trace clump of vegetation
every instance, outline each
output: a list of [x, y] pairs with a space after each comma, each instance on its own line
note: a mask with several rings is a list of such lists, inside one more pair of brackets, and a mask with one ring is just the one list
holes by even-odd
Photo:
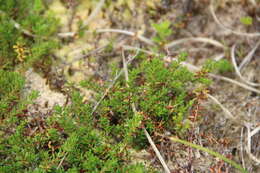
[[[26, 105], [36, 98], [37, 94], [33, 93], [27, 100], [20, 100], [17, 106], [11, 106], [16, 111], [4, 110], [5, 115], [2, 119], [0, 149], [1, 147], [1, 172], [116, 172], [154, 172], [152, 169], [144, 167], [144, 165], [131, 163], [131, 155], [129, 155], [129, 147], [134, 146], [143, 148], [147, 146], [147, 142], [140, 128], [146, 127], [151, 134], [156, 131], [169, 130], [176, 134], [183, 134], [189, 126], [187, 119], [190, 110], [197, 100], [195, 92], [205, 89], [203, 77], [192, 73], [179, 64], [184, 60], [184, 53], [178, 61], [166, 65], [160, 57], [152, 57], [148, 58], [144, 55], [140, 56], [130, 68], [129, 74], [130, 80], [128, 84], [129, 88], [125, 87], [125, 82], [123, 78], [118, 80], [101, 104], [95, 113], [91, 114], [94, 105], [84, 103], [79, 93], [75, 92], [70, 95], [72, 104], [62, 107], [56, 106], [52, 114], [44, 116], [32, 117], [27, 114]], [[10, 83], [9, 93], [16, 93], [21, 91], [23, 83], [18, 74], [8, 72], [11, 77], [7, 77], [3, 79], [2, 83], [6, 82]], [[131, 103], [135, 103], [139, 111], [138, 116], [135, 116], [131, 108]], [[1, 100], [7, 96], [1, 93]], [[20, 82], [16, 83], [20, 78]]]
[[241, 23], [247, 26], [251, 26], [253, 24], [253, 20], [252, 17], [248, 16], [244, 17], [241, 17], [240, 20]]
[[162, 45], [166, 43], [167, 39], [172, 33], [173, 32], [171, 28], [170, 29], [171, 23], [171, 22], [167, 20], [162, 22], [157, 24], [158, 23], [153, 23], [151, 24], [153, 28], [154, 28], [156, 32], [156, 36], [154, 37], [153, 38], [153, 42], [154, 40], [157, 44]]
[[[188, 117], [194, 105], [198, 103], [199, 99], [198, 94], [204, 91], [209, 83], [209, 81], [206, 74], [202, 75], [198, 75], [191, 72], [185, 67], [181, 66], [181, 62], [185, 60], [186, 54], [181, 54], [178, 60], [166, 65], [160, 57], [147, 57], [141, 54], [137, 60], [139, 62], [129, 68], [129, 82], [126, 84], [130, 87], [125, 87], [126, 83], [123, 78], [117, 82], [103, 100], [96, 114], [97, 119], [100, 123], [99, 128], [104, 130], [108, 134], [113, 135], [117, 141], [123, 141], [125, 136], [128, 132], [126, 127], [138, 125], [139, 124], [129, 125], [130, 122], [142, 121], [133, 133], [126, 141], [132, 141], [132, 143], [138, 143], [138, 147], [144, 147], [148, 144], [140, 128], [142, 127], [146, 127], [150, 133], [166, 130], [170, 131], [176, 134], [182, 134], [189, 128], [190, 122]], [[138, 120], [131, 108], [133, 102], [136, 106], [140, 115]]]
[[46, 10], [41, 0], [34, 0], [30, 1], [24, 0], [19, 1], [13, 0], [8, 1], [0, 0], [1, 5], [0, 8], [0, 32], [1, 36], [0, 41], [1, 50], [0, 53], [0, 67], [3, 69], [9, 70], [13, 69], [16, 65], [21, 65], [29, 67], [38, 63], [43, 63], [50, 55], [51, 51], [58, 47], [58, 41], [52, 37], [55, 35], [58, 29], [58, 22], [51, 13]]
[[[111, 142], [111, 136], [97, 129], [94, 118], [90, 113], [92, 108], [90, 104], [84, 104], [79, 93], [73, 92], [71, 96], [72, 104], [66, 107], [62, 107], [56, 106], [53, 113], [47, 117], [30, 117], [23, 110], [21, 114], [12, 114], [11, 117], [5, 117], [1, 126], [0, 156], [1, 160], [0, 168], [0, 172], [73, 172], [142, 172], [149, 171], [141, 164], [128, 164], [126, 148], [123, 143], [119, 143]], [[17, 119], [14, 121], [10, 120]]]
[[[34, 0], [30, 1], [24, 0], [0, 0], [0, 44], [1, 48], [0, 55], [0, 109], [0, 172], [6, 173], [10, 172], [51, 173], [102, 172], [115, 172], [122, 173], [131, 172], [136, 173], [157, 171], [140, 163], [133, 163], [129, 148], [147, 148], [147, 140], [141, 129], [145, 127], [152, 136], [155, 132], [170, 131], [174, 134], [184, 136], [190, 125], [190, 115], [203, 96], [210, 81], [207, 77], [207, 73], [217, 65], [208, 63], [200, 72], [193, 73], [181, 65], [187, 55], [182, 53], [177, 60], [166, 64], [160, 56], [147, 56], [140, 53], [135, 61], [129, 67], [129, 82], [125, 81], [123, 77], [119, 78], [101, 102], [98, 108], [93, 113], [93, 108], [96, 104], [89, 101], [83, 101], [83, 97], [76, 91], [67, 94], [72, 103], [63, 107], [57, 106], [50, 112], [44, 115], [29, 115], [28, 107], [39, 94], [34, 91], [27, 96], [22, 96], [25, 81], [21, 73], [14, 71], [23, 71], [32, 66], [44, 69], [51, 65], [50, 55], [54, 49], [58, 47], [59, 43], [54, 37], [58, 30], [58, 22], [44, 6], [41, 0]], [[167, 38], [172, 32], [169, 28], [171, 23], [167, 21], [160, 24], [152, 24], [158, 33], [154, 39], [159, 45], [164, 44]], [[97, 92], [95, 100], [99, 100], [107, 89], [106, 84], [101, 85], [94, 81], [84, 81], [82, 86]], [[133, 112], [131, 104], [136, 104], [138, 113]], [[14, 21], [21, 25], [18, 29]], [[24, 30], [30, 31], [30, 35]]]

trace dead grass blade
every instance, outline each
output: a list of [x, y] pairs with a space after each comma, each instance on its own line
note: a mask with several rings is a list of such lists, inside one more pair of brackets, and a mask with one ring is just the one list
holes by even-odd
[[165, 49], [169, 49], [177, 45], [187, 42], [202, 42], [210, 44], [223, 49], [227, 48], [223, 45], [223, 44], [215, 40], [209, 38], [199, 37], [193, 37], [189, 38], [185, 38], [177, 40], [175, 40], [165, 45]]
[[246, 125], [247, 131], [247, 145], [246, 149], [247, 153], [252, 160], [256, 162], [257, 166], [258, 165], [260, 164], [260, 159], [253, 155], [251, 151], [251, 149], [252, 137], [260, 131], [260, 126], [256, 127], [255, 129], [251, 131], [251, 125], [249, 124]]
[[238, 164], [232, 160], [229, 159], [221, 154], [209, 149], [199, 145], [191, 143], [185, 140], [180, 139], [175, 137], [169, 137], [169, 139], [175, 142], [177, 142], [193, 148], [198, 150], [203, 151], [209, 154], [222, 160], [231, 165], [235, 168], [243, 173], [248, 173], [248, 171], [246, 170]]
[[155, 45], [155, 43], [151, 40], [143, 36], [133, 32], [119, 29], [100, 29], [96, 30], [97, 33], [110, 32], [124, 34], [130, 36], [135, 37], [141, 41], [149, 45]]
[[234, 67], [236, 73], [242, 81], [249, 85], [254, 86], [260, 86], [260, 84], [258, 83], [254, 83], [249, 81], [242, 76], [236, 62], [235, 52], [236, 44], [234, 44], [231, 49], [231, 55], [232, 63]]
[[226, 30], [232, 33], [240, 36], [255, 37], [259, 37], [260, 35], [260, 33], [247, 33], [236, 31], [234, 31], [234, 30], [227, 27], [222, 24], [217, 17], [215, 13], [213, 5], [213, 0], [211, 4], [209, 7], [211, 14], [214, 20], [219, 26], [225, 30]]

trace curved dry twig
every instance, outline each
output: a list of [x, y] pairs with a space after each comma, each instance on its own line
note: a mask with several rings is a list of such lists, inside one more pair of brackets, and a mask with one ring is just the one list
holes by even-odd
[[224, 49], [226, 48], [223, 44], [218, 41], [208, 38], [202, 37], [192, 37], [190, 38], [185, 38], [177, 40], [175, 40], [165, 45], [165, 48], [168, 49], [169, 49], [179, 44], [181, 44], [187, 42], [203, 42], [214, 45], [214, 46], [219, 47]]
[[236, 73], [242, 81], [248, 84], [248, 85], [255, 86], [260, 86], [260, 84], [251, 82], [244, 78], [241, 74], [236, 62], [235, 52], [236, 44], [234, 44], [231, 49], [231, 55], [232, 63], [234, 67]]
[[[217, 75], [210, 73], [209, 72], [209, 76], [213, 78], [219, 79], [220, 80], [224, 80], [224, 81], [232, 83], [241, 87], [250, 91], [254, 92], [258, 94], [260, 94], [260, 90], [257, 89], [240, 82], [237, 81], [226, 77]], [[182, 62], [181, 64], [187, 67], [189, 70], [194, 71], [199, 71], [200, 69], [200, 68], [195, 66], [191, 64], [186, 62]], [[143, 52], [146, 53], [157, 55], [159, 55], [150, 51], [146, 51], [146, 50], [134, 47], [131, 46], [131, 47], [128, 46], [129, 49], [134, 50], [134, 49], [138, 50], [138, 49]], [[175, 58], [171, 58], [171, 60], [178, 60]]]
[[[217, 75], [210, 73], [209, 72], [209, 76], [216, 79], [223, 80], [227, 82], [232, 83], [241, 87], [250, 91], [254, 92], [258, 94], [260, 94], [260, 90], [257, 89], [242, 83], [227, 77]], [[188, 63], [184, 62], [182, 62], [182, 64], [192, 71], [199, 71], [200, 69], [200, 68]]]
[[239, 66], [238, 69], [241, 71], [243, 67], [247, 65], [251, 60], [255, 52], [259, 46], [260, 44], [260, 40], [259, 40], [254, 47], [247, 55], [243, 60]]
[[[223, 80], [234, 84], [239, 86], [245, 89], [249, 90], [258, 94], [260, 94], [260, 90], [257, 89], [252, 87], [245, 84], [232, 79], [227, 77], [217, 75], [210, 73], [209, 72], [209, 76], [213, 78], [220, 79], [218, 80]], [[182, 65], [186, 66], [189, 70], [194, 71], [199, 71], [200, 69], [200, 68], [188, 63], [184, 62], [182, 62]]]
[[139, 35], [136, 33], [129, 31], [118, 29], [99, 29], [95, 32], [100, 33], [107, 32], [111, 32], [123, 34], [130, 36], [135, 37], [141, 41], [149, 45], [155, 45], [155, 43], [151, 40], [141, 35]]
[[214, 78], [226, 81], [237, 85], [245, 89], [249, 90], [258, 94], [260, 94], [260, 90], [257, 89], [242, 83], [232, 79], [222, 76], [211, 74], [208, 75]]
[[260, 159], [253, 155], [251, 151], [251, 140], [252, 136], [253, 136], [260, 131], [260, 126], [256, 127], [252, 132], [250, 129], [250, 125], [246, 125], [247, 131], [247, 145], [246, 150], [250, 158], [254, 161], [259, 165], [260, 163]]
[[214, 11], [213, 3], [211, 3], [210, 7], [209, 5], [210, 11], [215, 22], [222, 28], [232, 33], [240, 36], [255, 37], [259, 37], [260, 35], [260, 33], [247, 33], [236, 31], [233, 30], [223, 25], [219, 20], [216, 15]]
[[228, 109], [227, 109], [213, 96], [209, 94], [207, 94], [207, 97], [214, 101], [219, 107], [220, 105], [220, 107], [224, 112], [226, 116], [228, 119], [232, 119], [233, 121], [237, 122], [237, 120]]

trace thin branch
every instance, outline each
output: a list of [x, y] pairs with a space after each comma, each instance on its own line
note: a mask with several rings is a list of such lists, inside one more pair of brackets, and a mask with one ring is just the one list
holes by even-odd
[[[151, 137], [145, 128], [144, 126], [143, 129], [143, 130], [152, 148], [156, 154], [156, 155], [160, 161], [166, 173], [170, 173], [170, 171], [159, 151], [153, 141]], [[124, 50], [122, 50], [123, 67], [125, 76], [126, 84], [127, 88], [128, 87], [130, 86], [126, 83], [129, 81], [128, 72], [127, 66], [124, 54]], [[134, 103], [131, 104], [132, 108], [132, 109], [135, 115], [137, 114], [137, 111]]]
[[236, 73], [242, 81], [248, 84], [248, 85], [255, 86], [260, 86], [260, 84], [258, 83], [254, 83], [249, 81], [242, 76], [236, 62], [235, 52], [236, 44], [234, 44], [231, 49], [231, 55], [232, 63], [234, 67]]
[[130, 36], [135, 37], [141, 41], [149, 45], [155, 45], [155, 43], [151, 40], [145, 37], [133, 32], [119, 29], [99, 29], [96, 31], [97, 33], [110, 32], [124, 34]]
[[[260, 90], [257, 89], [247, 85], [243, 83], [237, 81], [230, 78], [218, 75], [217, 75], [210, 73], [209, 72], [209, 76], [216, 79], [223, 80], [230, 83], [237, 85], [245, 89], [249, 90], [258, 94], [260, 94]], [[200, 68], [188, 63], [184, 62], [180, 63], [185, 66], [192, 71], [199, 71], [200, 69]]]
[[250, 129], [250, 125], [246, 125], [247, 131], [247, 145], [246, 150], [250, 158], [257, 163], [258, 166], [260, 163], [260, 159], [259, 159], [255, 156], [252, 154], [251, 149], [251, 140], [252, 136], [253, 136], [260, 131], [260, 126], [259, 126], [252, 131]]
[[57, 33], [57, 36], [60, 38], [71, 38], [75, 36], [76, 34], [76, 32], [66, 32], [62, 33]]
[[160, 153], [153, 141], [151, 137], [145, 128], [143, 128], [145, 134], [149, 142], [153, 149], [156, 154], [156, 155], [160, 161], [166, 173], [171, 173], [163, 158]]
[[99, 100], [94, 107], [91, 113], [92, 116], [93, 114], [96, 110], [102, 101], [106, 96], [109, 92], [112, 87], [113, 87], [115, 83], [122, 74], [123, 72], [123, 70], [121, 70], [113, 80], [112, 82], [105, 91], [101, 98]]
[[251, 131], [249, 136], [251, 137], [257, 134], [260, 130], [260, 126], [256, 127], [253, 131]]
[[[99, 100], [94, 107], [91, 113], [92, 116], [93, 114], [96, 110], [102, 101], [106, 96], [109, 92], [110, 90], [114, 85], [116, 81], [117, 81], [124, 71], [122, 68], [120, 71], [116, 76], [108, 87], [105, 91], [101, 98]], [[126, 62], [127, 65], [135, 59], [138, 54], [138, 53], [135, 55], [130, 59]]]
[[247, 55], [243, 60], [239, 66], [238, 70], [239, 69], [241, 71], [243, 67], [247, 65], [251, 60], [255, 52], [259, 46], [260, 44], [260, 39], [256, 44], [255, 46]]
[[[226, 77], [217, 75], [210, 73], [209, 72], [209, 76], [216, 79], [223, 80], [230, 83], [237, 85], [245, 89], [249, 90], [253, 92], [257, 92], [255, 93], [260, 94], [260, 90], [257, 89], [240, 82], [237, 81]], [[194, 71], [199, 71], [200, 69], [200, 68], [195, 66], [191, 64], [186, 62], [182, 62], [181, 64], [187, 67], [189, 70]], [[128, 47], [132, 49], [130, 50], [136, 49], [136, 50], [140, 49], [140, 51], [151, 54], [153, 54], [153, 52], [147, 51], [143, 49], [132, 47]], [[172, 60], [177, 60], [176, 58], [172, 58]], [[155, 53], [154, 53], [154, 55], [159, 55]]]
[[219, 47], [223, 49], [227, 48], [224, 45], [218, 41], [208, 38], [200, 37], [192, 37], [190, 38], [185, 38], [177, 40], [175, 40], [165, 45], [165, 48], [168, 49], [169, 49], [177, 45], [187, 42], [202, 42], [214, 45], [214, 46]]
[[209, 59], [215, 59], [213, 60], [218, 61], [224, 58], [225, 57], [225, 53], [220, 53], [222, 54], [218, 54], [211, 58]]
[[214, 11], [213, 3], [212, 2], [209, 8], [210, 8], [210, 11], [212, 15], [214, 20], [219, 26], [225, 30], [226, 30], [232, 33], [240, 36], [255, 37], [259, 37], [260, 35], [260, 33], [247, 33], [236, 31], [233, 30], [223, 25], [219, 20], [216, 15]]
[[243, 144], [243, 135], [244, 127], [242, 127], [241, 130], [240, 141], [240, 145], [241, 159], [243, 168], [245, 169], [244, 153]]
[[121, 46], [125, 49], [123, 50], [135, 50], [146, 53], [146, 54], [159, 56], [159, 54], [158, 53], [146, 50], [140, 48], [127, 45], [125, 45]]
[[237, 122], [236, 118], [234, 117], [230, 111], [226, 108], [213, 96], [209, 94], [207, 94], [207, 98], [208, 97], [212, 100], [219, 106], [220, 106], [220, 107], [224, 112], [226, 116], [226, 118], [231, 119], [232, 119], [232, 120]]
[[68, 153], [66, 153], [59, 163], [56, 169], [58, 170], [61, 166], [65, 159]]
[[209, 73], [211, 74], [208, 75], [214, 78], [226, 81], [232, 83], [241, 87], [245, 89], [249, 90], [258, 94], [260, 94], [260, 90], [257, 89], [242, 83], [232, 79], [226, 77], [213, 74]]
[[103, 46], [102, 46], [90, 51], [85, 54], [79, 56], [75, 58], [70, 62], [66, 63], [66, 65], [69, 65], [74, 63], [75, 62], [86, 58], [97, 53], [102, 50], [108, 46], [108, 44], [107, 44]]

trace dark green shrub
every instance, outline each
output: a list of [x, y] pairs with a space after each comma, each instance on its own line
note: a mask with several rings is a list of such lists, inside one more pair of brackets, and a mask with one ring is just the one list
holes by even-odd
[[[158, 57], [154, 57], [151, 59], [139, 59], [139, 63], [131, 67], [129, 71], [129, 88], [125, 87], [126, 84], [123, 78], [117, 82], [102, 102], [100, 108], [97, 112], [97, 117], [101, 123], [99, 127], [108, 133], [114, 136], [117, 141], [122, 141], [126, 135], [128, 130], [127, 128], [130, 121], [135, 122], [136, 128], [132, 133], [127, 140], [136, 143], [140, 146], [144, 146], [148, 143], [140, 129], [141, 125], [145, 126], [149, 132], [168, 130], [176, 134], [183, 134], [189, 127], [189, 122], [188, 117], [193, 105], [197, 103], [196, 93], [205, 89], [209, 82], [205, 75], [203, 76], [196, 75], [180, 64], [185, 58], [186, 54], [182, 54], [178, 61], [175, 61], [170, 64], [166, 64]], [[135, 104], [139, 112], [139, 116], [136, 116], [132, 110], [131, 105], [133, 103]], [[139, 125], [135, 121], [142, 121]]]
[[[131, 164], [129, 160], [128, 161], [126, 146], [124, 142], [117, 143], [112, 140], [112, 136], [108, 135], [104, 132], [97, 129], [95, 123], [94, 118], [90, 113], [92, 108], [91, 105], [82, 103], [82, 98], [78, 93], [74, 92], [72, 95], [72, 105], [65, 107], [56, 106], [53, 114], [46, 117], [36, 117], [32, 119], [24, 114], [24, 116], [12, 115], [14, 116], [18, 116], [17, 122], [8, 122], [11, 132], [8, 132], [6, 127], [1, 126], [0, 155], [1, 160], [0, 168], [0, 172], [58, 172], [131, 172], [146, 172], [144, 166], [140, 164]], [[8, 121], [8, 117], [3, 120]], [[41, 129], [35, 128], [40, 127]]]
[[[21, 64], [28, 67], [40, 60], [45, 59], [50, 54], [52, 50], [58, 47], [58, 41], [53, 37], [57, 32], [58, 26], [58, 22], [49, 11], [46, 12], [41, 0], [7, 0], [0, 0], [0, 36], [0, 68], [7, 69], [13, 69], [16, 65]], [[31, 36], [22, 31], [24, 29], [34, 36]], [[16, 23], [20, 24], [20, 29], [15, 27]]]
[[[216, 65], [207, 64], [200, 73], [194, 74], [181, 65], [186, 56], [182, 53], [177, 61], [167, 64], [160, 57], [141, 55], [129, 67], [129, 79], [128, 88], [122, 75], [102, 101], [97, 110], [92, 114], [94, 105], [91, 101], [83, 102], [83, 98], [79, 93], [74, 91], [68, 92], [68, 97], [72, 103], [62, 107], [56, 106], [53, 111], [45, 115], [29, 114], [28, 106], [39, 95], [34, 91], [27, 97], [21, 97], [24, 86], [24, 78], [17, 71], [21, 72], [32, 66], [42, 71], [52, 65], [51, 52], [60, 45], [55, 36], [58, 29], [58, 22], [43, 5], [41, 0], [0, 0], [0, 69], [0, 161], [0, 173], [15, 172], [41, 173], [86, 172], [109, 172], [124, 173], [131, 172], [135, 173], [150, 172], [156, 172], [140, 163], [134, 163], [129, 150], [135, 147], [140, 149], [147, 147], [148, 142], [141, 129], [145, 127], [152, 136], [154, 132], [167, 130], [179, 135], [184, 135], [190, 124], [188, 118], [193, 107], [199, 100], [198, 93], [203, 92], [211, 81], [207, 77], [208, 72]], [[171, 34], [169, 21], [158, 24], [152, 24], [158, 33], [154, 40], [160, 45], [164, 44], [166, 39]], [[93, 83], [94, 81], [81, 81], [81, 86], [91, 89], [97, 93], [95, 100], [99, 100], [107, 88], [105, 84]], [[131, 104], [135, 103], [138, 113], [133, 112]], [[21, 25], [20, 29], [14, 26], [14, 20]], [[22, 29], [26, 29], [32, 34], [26, 34]]]

